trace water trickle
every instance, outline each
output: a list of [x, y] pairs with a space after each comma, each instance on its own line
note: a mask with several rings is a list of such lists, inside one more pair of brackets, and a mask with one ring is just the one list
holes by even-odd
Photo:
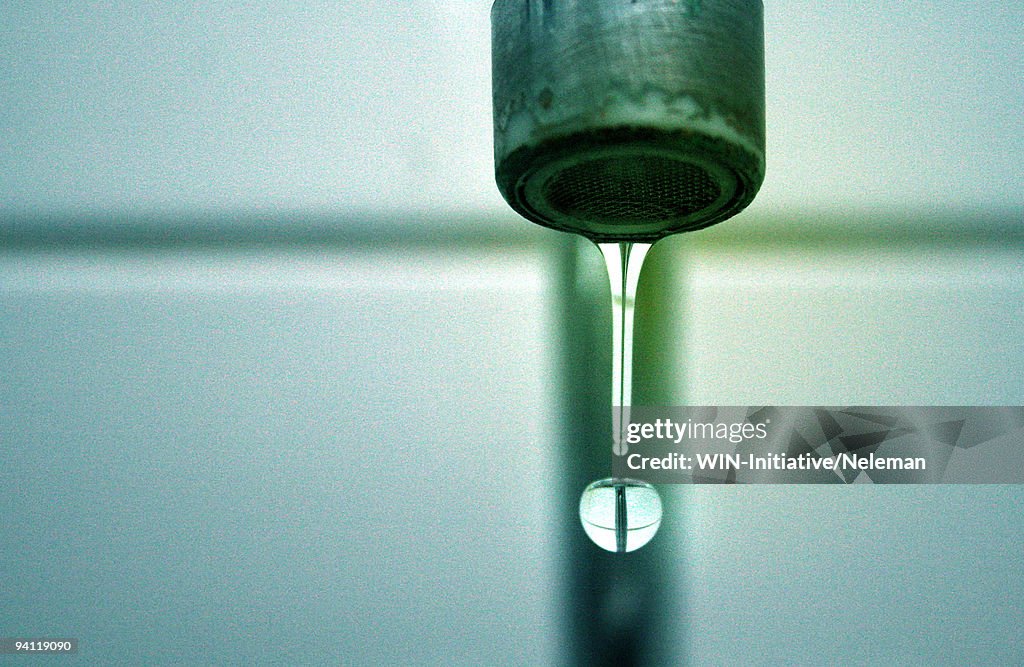
[[[583, 492], [580, 502], [580, 519], [587, 534], [597, 545], [609, 551], [623, 553], [635, 550], [650, 541], [660, 526], [662, 511], [660, 496], [654, 487], [640, 480], [609, 478], [592, 482]], [[635, 296], [643, 263], [651, 243], [598, 243], [606, 263], [611, 290], [613, 333], [613, 360], [611, 402], [613, 431], [611, 440], [613, 456], [627, 455], [628, 445], [625, 435], [632, 395], [632, 369]]]

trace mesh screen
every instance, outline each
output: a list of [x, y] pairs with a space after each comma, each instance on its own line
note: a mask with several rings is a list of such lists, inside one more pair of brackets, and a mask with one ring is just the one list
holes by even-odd
[[638, 223], [683, 217], [704, 209], [716, 201], [722, 191], [706, 170], [692, 163], [655, 155], [637, 155], [632, 157], [612, 156], [582, 162], [559, 172], [546, 183], [542, 194], [550, 208], [563, 215], [594, 222], [621, 223]]

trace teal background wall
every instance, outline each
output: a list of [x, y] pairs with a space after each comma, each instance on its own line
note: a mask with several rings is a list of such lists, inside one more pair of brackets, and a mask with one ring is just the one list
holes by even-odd
[[[0, 636], [66, 635], [82, 640], [76, 663], [556, 664], [573, 662], [580, 643], [572, 617], [640, 617], [650, 662], [674, 664], [1016, 664], [1024, 661], [1019, 629], [1024, 589], [1022, 491], [1012, 486], [862, 488], [772, 487], [665, 489], [670, 513], [644, 567], [670, 591], [655, 607], [631, 611], [629, 595], [609, 595], [581, 611], [567, 581], [581, 552], [571, 514], [574, 447], [568, 413], [602, 409], [591, 388], [571, 384], [596, 351], [579, 352], [565, 333], [603, 326], [573, 309], [574, 289], [600, 299], [597, 257], [554, 232], [534, 228], [509, 212], [492, 184], [487, 1], [403, 3], [105, 3], [4, 2], [0, 16], [0, 573]], [[659, 246], [641, 290], [647, 290], [646, 393], [680, 402], [736, 404], [1020, 404], [1024, 397], [1021, 122], [1024, 10], [1014, 2], [865, 4], [766, 2], [769, 177], [756, 202], [733, 222]]]
[[[804, 486], [672, 487], [666, 494], [677, 520], [663, 536], [672, 543], [674, 577], [683, 587], [664, 614], [673, 629], [661, 631], [684, 641], [661, 647], [664, 664], [1018, 664], [1024, 656], [1019, 628], [1024, 560], [1016, 546], [1024, 535], [1024, 494], [1018, 485], [868, 486]], [[940, 228], [912, 239], [876, 238], [867, 219], [868, 232], [849, 230], [843, 242], [763, 236], [756, 248], [731, 230], [670, 242], [653, 267], [676, 277], [676, 349], [686, 349], [659, 379], [696, 405], [975, 405], [1018, 404], [1024, 394], [1023, 264], [1019, 235], [994, 244], [978, 219], [973, 236]], [[1021, 465], [1020, 452], [994, 452], [996, 465]], [[665, 352], [655, 349], [650, 358], [663, 365]]]

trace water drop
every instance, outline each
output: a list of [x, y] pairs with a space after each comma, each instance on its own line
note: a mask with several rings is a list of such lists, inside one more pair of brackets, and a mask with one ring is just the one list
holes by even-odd
[[[585, 489], [580, 500], [580, 518], [586, 532], [593, 542], [605, 550], [620, 553], [631, 552], [643, 546], [653, 538], [661, 525], [662, 505], [657, 489], [644, 481], [622, 478], [595, 481]], [[613, 429], [612, 446], [614, 456], [624, 456], [629, 451], [625, 436], [629, 407], [632, 403], [632, 373], [634, 305], [642, 265], [651, 243], [598, 243], [605, 260], [611, 289], [613, 356], [611, 403]]]
[[609, 478], [592, 482], [582, 493], [579, 510], [581, 522], [586, 533], [595, 544], [608, 551], [620, 553], [631, 552], [647, 544], [658, 531], [662, 517], [662, 503], [658, 491], [651, 485], [643, 481], [625, 478]]

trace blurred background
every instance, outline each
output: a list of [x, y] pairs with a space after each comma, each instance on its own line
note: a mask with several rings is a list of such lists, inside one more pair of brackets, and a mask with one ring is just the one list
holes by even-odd
[[[492, 184], [488, 1], [333, 3], [62, 3], [2, 2], [0, 41], [0, 637], [77, 637], [81, 648], [68, 664], [694, 664], [1023, 664], [1024, 494], [1017, 486], [862, 486], [662, 487], [668, 509], [661, 533], [649, 547], [623, 559], [598, 553], [576, 526], [577, 495], [607, 462], [608, 293], [595, 247], [515, 217]], [[765, 3], [769, 175], [754, 205], [719, 227], [662, 242], [653, 250], [640, 287], [637, 396], [647, 403], [747, 405], [1021, 405], [1024, 400], [1024, 86], [1024, 9], [1015, 1], [879, 4], [779, 0]]]

